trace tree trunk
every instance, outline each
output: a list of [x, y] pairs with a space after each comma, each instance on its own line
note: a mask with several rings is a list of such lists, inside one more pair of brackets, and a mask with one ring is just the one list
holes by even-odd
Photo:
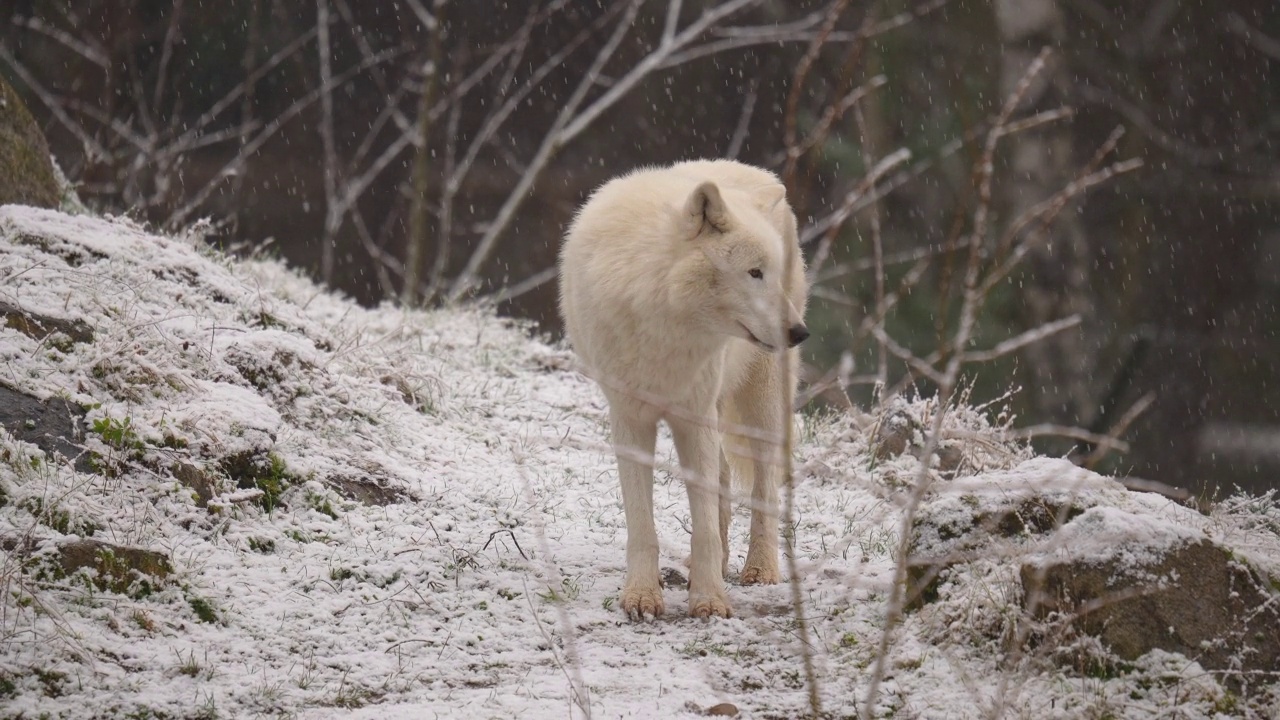
[[[1077, 313], [1086, 320], [1079, 329], [1056, 334], [1027, 348], [1025, 354], [1030, 363], [1027, 387], [1039, 417], [1049, 421], [1082, 426], [1090, 423], [1094, 410], [1092, 381], [1098, 330], [1089, 323], [1096, 316], [1090, 286], [1091, 250], [1078, 214], [1068, 206], [1026, 259], [1028, 280], [1021, 289], [1023, 321], [1028, 329]], [[1074, 151], [1070, 124], [1059, 122], [1010, 136], [1003, 142], [1010, 169], [998, 200], [1008, 222], [1065, 187], [1079, 170], [1080, 160]], [[1001, 98], [1009, 96], [1043, 46], [1056, 44], [1063, 37], [1064, 21], [1056, 0], [994, 0], [995, 13], [1001, 44]], [[1060, 54], [1054, 54], [1023, 102], [1022, 113], [1048, 110], [1064, 105], [1067, 68]]]
[[[431, 109], [436, 99], [443, 53], [444, 24], [441, 12], [445, 3], [439, 0], [435, 4], [434, 25], [427, 29], [430, 35], [428, 57], [424, 73], [424, 85], [418, 109], [418, 139], [411, 178], [411, 206], [405, 258], [405, 272], [400, 301], [410, 307], [419, 302], [419, 287], [421, 282], [430, 225], [429, 216], [428, 190], [431, 165]], [[436, 238], [437, 252], [445, 259], [450, 238]]]

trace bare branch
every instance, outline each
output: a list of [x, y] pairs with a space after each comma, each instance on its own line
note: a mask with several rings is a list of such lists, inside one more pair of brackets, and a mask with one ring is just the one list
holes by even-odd
[[561, 144], [565, 143], [574, 138], [643, 79], [660, 66], [663, 59], [701, 35], [711, 26], [723, 19], [749, 6], [757, 4], [762, 0], [731, 0], [704, 12], [697, 20], [682, 31], [669, 43], [661, 45], [629, 71], [625, 76], [614, 83], [611, 88], [563, 129]]
[[736, 159], [740, 153], [747, 136], [757, 100], [761, 75], [752, 76], [751, 84], [743, 101], [743, 107], [736, 127], [724, 154], [726, 159]]
[[227, 178], [236, 174], [249, 157], [292, 120], [317, 101], [324, 92], [340, 87], [372, 65], [404, 54], [405, 49], [399, 47], [386, 50], [338, 75], [334, 76], [330, 85], [316, 88], [296, 100], [278, 116], [266, 124], [254, 138], [245, 144], [240, 153], [226, 163], [212, 179], [183, 205], [171, 213], [164, 223], [166, 227], [177, 227], [183, 224], [217, 189]]
[[[878, 204], [872, 206], [870, 215], [875, 273], [875, 309], [877, 317], [885, 317], [885, 272], [880, 209]], [[853, 108], [856, 126], [862, 139], [863, 157], [864, 165], [871, 165], [872, 157], [870, 148], [871, 140], [864, 113], [859, 105]], [[882, 342], [878, 344], [876, 380], [879, 387], [884, 387], [887, 383], [887, 357], [885, 344]]]
[[321, 87], [326, 89], [320, 96], [321, 106], [320, 133], [323, 150], [323, 182], [326, 210], [324, 234], [321, 240], [321, 279], [328, 284], [332, 278], [336, 239], [336, 233], [342, 217], [337, 208], [337, 179], [338, 167], [334, 137], [332, 89], [332, 53], [330, 41], [330, 29], [329, 0], [316, 0], [317, 12], [318, 42], [317, 46]]
[[682, 7], [682, 0], [668, 0], [667, 14], [661, 41], [664, 45], [673, 42], [678, 25], [680, 12]]
[[0, 41], [0, 59], [4, 60], [50, 111], [62, 126], [76, 137], [92, 158], [111, 158], [111, 153], [86, 131], [84, 127], [70, 116], [50, 91], [46, 88], [17, 60], [4, 43]]
[[1081, 324], [1082, 319], [1080, 315], [1075, 314], [1065, 318], [1033, 328], [1001, 342], [989, 350], [965, 352], [964, 362], [988, 362], [1008, 355], [1028, 345], [1039, 342], [1050, 336]]
[[444, 175], [447, 179], [441, 194], [436, 246], [437, 250], [424, 300], [430, 300], [435, 291], [441, 286], [449, 263], [453, 229], [453, 207], [456, 194], [460, 186], [460, 182], [455, 182], [458, 126], [460, 121], [462, 103], [454, 103], [446, 125]]
[[910, 160], [910, 150], [901, 148], [881, 159], [845, 197], [845, 201], [833, 215], [833, 220], [826, 225], [818, 248], [815, 252], [808, 271], [811, 278], [815, 277], [821, 270], [830, 254], [830, 250], [843, 225], [854, 212], [854, 208], [883, 175]]
[[174, 47], [177, 43], [184, 0], [173, 0], [166, 32], [163, 42], [157, 75], [152, 100], [153, 111], [159, 114], [164, 91], [167, 85], [168, 68], [172, 59]]
[[672, 67], [705, 57], [729, 51], [764, 45], [775, 46], [780, 43], [812, 43], [821, 38], [823, 45], [854, 43], [897, 29], [946, 5], [951, 0], [935, 0], [913, 11], [904, 12], [879, 22], [873, 22], [856, 31], [833, 31], [823, 34], [820, 28], [824, 14], [818, 11], [794, 22], [777, 25], [725, 27], [716, 32], [720, 39], [693, 46], [682, 52], [673, 54], [661, 67]]
[[239, 100], [269, 72], [285, 61], [294, 56], [318, 34], [318, 26], [310, 29], [284, 46], [259, 67], [253, 70], [244, 81], [228, 92], [195, 120], [189, 129], [175, 139], [175, 144], [182, 145], [189, 142], [202, 133], [204, 129], [225, 111]]
[[607, 91], [576, 115], [578, 108], [597, 81], [599, 74], [632, 24], [639, 8], [639, 2], [628, 5], [625, 22], [620, 24], [556, 119], [522, 176], [494, 219], [488, 226], [464, 268], [452, 285], [447, 296], [448, 302], [456, 302], [473, 289], [480, 268], [493, 252], [495, 244], [527, 197], [529, 191], [554, 155], [662, 64], [671, 54], [703, 34], [713, 24], [761, 0], [731, 0], [705, 11], [701, 16], [668, 42], [664, 42], [637, 63], [627, 74], [613, 82]]
[[1231, 12], [1227, 14], [1226, 27], [1241, 38], [1259, 52], [1274, 60], [1280, 60], [1280, 41], [1262, 33], [1255, 28], [1249, 25], [1241, 15], [1235, 12]]
[[[1028, 210], [1042, 218], [1055, 216], [1070, 199], [1099, 184], [1103, 183], [1120, 174], [1135, 171], [1143, 166], [1142, 160], [1136, 158], [1116, 163], [1101, 170], [1077, 179], [1049, 200]], [[984, 281], [982, 289], [984, 293], [988, 291], [1010, 274], [1035, 244], [1035, 238], [1026, 240], [1014, 248], [1009, 257], [995, 270], [989, 274]], [[1035, 237], [1042, 236], [1045, 223], [1042, 223]]]
[[[1118, 438], [1126, 432], [1131, 424], [1147, 410], [1157, 400], [1154, 392], [1148, 392], [1138, 399], [1111, 427], [1106, 433], [1107, 437]], [[1092, 468], [1105, 456], [1111, 448], [1100, 444], [1080, 463], [1085, 467]]]
[[394, 297], [396, 288], [389, 271], [396, 270], [398, 275], [403, 276], [403, 266], [398, 259], [378, 245], [369, 231], [362, 213], [356, 208], [352, 213], [352, 223], [356, 230], [357, 236], [365, 250], [375, 261], [375, 269], [384, 297]]
[[[438, 24], [436, 16], [429, 12], [419, 0], [405, 0], [418, 19], [428, 31], [436, 31]], [[443, 6], [447, 0], [436, 0], [437, 9]]]
[[814, 283], [822, 283], [840, 277], [869, 270], [875, 270], [878, 264], [886, 267], [935, 257], [968, 246], [962, 242], [954, 240], [948, 242], [923, 246], [885, 255], [877, 262], [875, 256], [832, 265], [813, 279]]
[[[488, 143], [510, 116], [547, 75], [559, 67], [567, 56], [578, 48], [621, 9], [623, 5], [615, 5], [610, 12], [579, 33], [535, 70], [527, 81], [514, 93], [507, 97], [504, 103], [487, 117], [483, 125], [473, 138], [466, 152], [453, 171], [446, 175], [442, 192], [442, 206], [448, 204], [459, 190], [463, 181], [470, 171], [484, 146]], [[443, 289], [443, 269], [441, 276], [434, 281], [424, 294], [424, 298], [432, 299]], [[442, 236], [440, 243], [452, 242], [450, 237]], [[512, 49], [522, 49], [524, 44], [515, 44]], [[437, 265], [447, 261], [447, 257], [443, 262], [437, 257]]]
[[979, 204], [974, 213], [968, 260], [966, 266], [964, 292], [959, 321], [951, 342], [952, 352], [938, 386], [938, 404], [928, 433], [911, 494], [903, 511], [899, 527], [899, 541], [895, 551], [895, 569], [886, 609], [886, 617], [868, 687], [860, 712], [863, 718], [871, 717], [887, 667], [889, 646], [905, 607], [905, 591], [911, 533], [918, 510], [931, 485], [933, 458], [941, 440], [943, 422], [952, 403], [964, 357], [962, 350], [969, 343], [984, 296], [980, 291], [979, 282], [981, 252], [991, 200], [990, 188], [995, 148], [999, 138], [999, 129], [1005, 125], [1029, 88], [1034, 77], [1043, 69], [1048, 52], [1047, 48], [1032, 63], [1002, 109], [988, 135], [978, 169]]
[[490, 296], [486, 296], [485, 300], [495, 304], [507, 302], [534, 290], [555, 279], [558, 273], [558, 268], [552, 267], [543, 270], [518, 283], [503, 288]]
[[1043, 423], [1009, 431], [1008, 436], [1015, 439], [1029, 439], [1050, 436], [1063, 437], [1093, 444], [1122, 452], [1127, 452], [1129, 448], [1128, 443], [1109, 435], [1102, 435], [1082, 428], [1050, 423]]
[[804, 55], [799, 62], [792, 78], [789, 92], [784, 105], [783, 124], [783, 139], [786, 152], [786, 160], [782, 174], [782, 181], [790, 191], [795, 187], [795, 175], [801, 152], [798, 145], [797, 132], [799, 100], [807, 77], [827, 39], [849, 4], [849, 0], [837, 0], [830, 7], [818, 33], [811, 41]]
[[455, 280], [447, 297], [449, 302], [455, 302], [472, 289], [481, 265], [488, 259], [498, 238], [505, 229], [545, 167], [560, 147], [572, 137], [568, 127], [572, 117], [598, 79], [600, 73], [634, 23], [640, 4], [638, 0], [634, 0], [628, 4], [626, 13], [561, 111], [526, 169], [482, 237], [463, 270]]
[[1000, 129], [1001, 137], [1015, 134], [1047, 124], [1074, 117], [1075, 109], [1068, 107], [1061, 107], [1052, 110], [1044, 111], [1022, 119], [1010, 122]]
[[103, 70], [107, 70], [111, 66], [105, 49], [80, 39], [61, 29], [50, 25], [37, 17], [25, 17], [19, 16], [13, 18], [12, 23], [20, 27], [24, 27], [52, 39]]

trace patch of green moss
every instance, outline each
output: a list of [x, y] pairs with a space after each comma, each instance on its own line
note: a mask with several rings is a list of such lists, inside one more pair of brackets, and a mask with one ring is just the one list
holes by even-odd
[[272, 314], [265, 311], [261, 311], [251, 318], [251, 322], [262, 328], [278, 328], [287, 329], [287, 326]]
[[1228, 716], [1235, 716], [1240, 712], [1239, 697], [1228, 691], [1215, 701], [1213, 708], [1215, 713]]
[[155, 589], [151, 576], [134, 567], [130, 561], [118, 556], [110, 549], [103, 549], [98, 552], [97, 578], [95, 584], [101, 589], [128, 595], [135, 599], [142, 599], [151, 595]]
[[188, 441], [184, 438], [179, 437], [166, 431], [159, 444], [160, 447], [171, 449], [186, 449], [188, 446]]
[[329, 517], [334, 520], [338, 520], [338, 515], [334, 509], [329, 498], [323, 495], [315, 493], [309, 493], [307, 499], [309, 505], [315, 510]]
[[218, 614], [216, 609], [210, 601], [195, 595], [188, 595], [186, 600], [200, 622], [214, 624], [219, 622]]
[[174, 716], [162, 711], [156, 710], [149, 708], [139, 708], [121, 716], [128, 720], [172, 720]]
[[267, 513], [273, 512], [275, 508], [281, 506], [281, 497], [290, 486], [300, 481], [298, 477], [290, 473], [284, 460], [280, 455], [270, 452], [265, 454], [250, 452], [235, 455], [225, 458], [219, 463], [219, 467], [242, 489], [258, 489], [263, 493], [256, 501]]
[[1080, 658], [1079, 669], [1082, 675], [1089, 678], [1101, 680], [1111, 680], [1121, 678], [1134, 672], [1135, 667], [1132, 663], [1105, 658], [1093, 657]]
[[53, 698], [60, 697], [63, 692], [63, 686], [67, 678], [67, 674], [57, 671], [38, 668], [32, 672], [41, 684], [47, 697]]
[[18, 505], [35, 517], [37, 522], [64, 535], [77, 535], [83, 537], [91, 537], [100, 529], [98, 525], [90, 521], [75, 517], [68, 511], [53, 503], [46, 504], [41, 497], [29, 497], [21, 501]]

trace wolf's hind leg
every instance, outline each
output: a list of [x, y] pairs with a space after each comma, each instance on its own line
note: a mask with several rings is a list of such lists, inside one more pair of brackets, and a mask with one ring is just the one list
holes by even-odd
[[748, 552], [740, 580], [741, 584], [775, 584], [779, 582], [779, 510], [778, 487], [782, 472], [781, 459], [786, 450], [783, 446], [783, 402], [789, 407], [790, 399], [781, 396], [784, 389], [777, 362], [767, 362], [753, 368], [755, 375], [733, 398], [742, 423], [753, 431], [748, 443], [752, 476], [751, 497], [752, 508]]
[[729, 544], [729, 532], [732, 516], [732, 480], [730, 464], [725, 453], [722, 439], [719, 454], [719, 493], [718, 498], [719, 526], [722, 554], [721, 577], [727, 576], [730, 555]]
[[621, 595], [621, 609], [632, 621], [661, 616], [665, 610], [658, 568], [659, 550], [654, 518], [653, 497], [653, 455], [656, 443], [656, 422], [645, 422], [614, 412], [612, 416], [612, 437], [618, 461], [620, 482], [627, 528], [626, 577]]

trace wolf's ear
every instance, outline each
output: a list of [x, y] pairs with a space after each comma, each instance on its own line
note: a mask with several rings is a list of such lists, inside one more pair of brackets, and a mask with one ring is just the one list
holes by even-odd
[[704, 181], [695, 188], [689, 196], [685, 204], [684, 213], [696, 235], [708, 227], [719, 232], [724, 232], [728, 225], [728, 211], [718, 187], [714, 182]]
[[752, 191], [753, 196], [759, 204], [761, 208], [770, 213], [774, 212], [780, 204], [784, 202], [786, 198], [786, 187], [780, 183], [759, 186]]
[[784, 225], [790, 221], [791, 215], [791, 209], [787, 202], [785, 185], [778, 183], [772, 183], [753, 188], [752, 193], [754, 199], [767, 216]]

